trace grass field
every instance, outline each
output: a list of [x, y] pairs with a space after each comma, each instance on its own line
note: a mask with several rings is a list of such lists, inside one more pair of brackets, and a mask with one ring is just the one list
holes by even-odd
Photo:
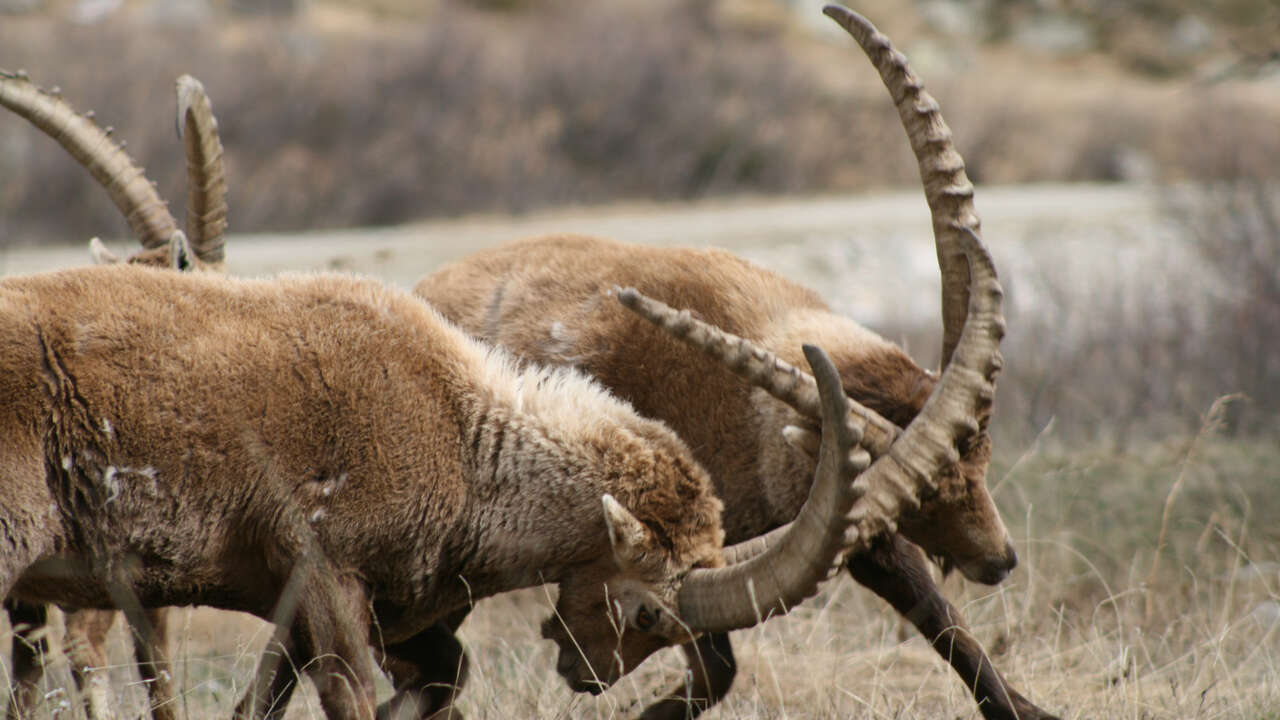
[[[991, 476], [1023, 561], [1013, 577], [998, 588], [981, 588], [952, 579], [944, 586], [1012, 682], [1041, 706], [1066, 718], [1274, 718], [1280, 697], [1280, 579], [1274, 490], [1280, 451], [1274, 438], [1242, 443], [1206, 436], [1174, 439], [1122, 454], [1081, 449], [1066, 456], [1029, 451], [1011, 463], [1008, 455]], [[799, 612], [734, 636], [741, 672], [733, 692], [714, 718], [977, 718], [971, 698], [946, 664], [874, 596], [842, 577]], [[675, 686], [683, 659], [672, 653], [603, 699], [573, 698], [547, 674], [552, 652], [535, 641], [538, 598], [531, 594], [484, 604], [464, 629], [477, 663], [465, 706], [472, 717], [628, 717], [658, 687]], [[1169, 508], [1160, 563], [1154, 564], [1165, 505]]]
[[[1023, 561], [1013, 576], [998, 588], [977, 587], [953, 577], [943, 585], [1012, 683], [1040, 705], [1067, 718], [1230, 718], [1270, 720], [1280, 702], [1280, 532], [1274, 524], [1280, 499], [1274, 492], [1280, 449], [1275, 438], [1233, 442], [1208, 432], [1198, 437], [1173, 438], [1124, 453], [1083, 448], [1066, 455], [1028, 450], [1019, 458], [1006, 453], [991, 477]], [[872, 595], [843, 575], [794, 614], [733, 636], [741, 674], [728, 698], [710, 718], [966, 718], [979, 716], [962, 684], [916, 633]], [[462, 706], [468, 718], [633, 717], [645, 702], [680, 681], [684, 657], [673, 651], [662, 653], [601, 698], [572, 694], [552, 671], [555, 647], [539, 639], [537, 624], [547, 614], [554, 589], [549, 586], [482, 601], [461, 631], [474, 663]], [[184, 662], [177, 667], [189, 718], [228, 715], [267, 637], [265, 624], [246, 616], [201, 610], [171, 614]], [[113, 686], [134, 709], [143, 701], [120, 626], [113, 631]], [[289, 718], [321, 717], [314, 695], [307, 692], [294, 701]], [[50, 710], [66, 698], [56, 692], [49, 698]]]

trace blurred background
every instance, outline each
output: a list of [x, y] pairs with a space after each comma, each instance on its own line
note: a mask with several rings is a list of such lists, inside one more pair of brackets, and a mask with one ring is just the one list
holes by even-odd
[[[822, 2], [806, 0], [215, 0], [0, 0], [0, 67], [28, 70], [36, 83], [59, 87], [79, 110], [94, 110], [165, 190], [181, 190], [181, 149], [172, 132], [172, 80], [184, 71], [202, 80], [215, 104], [227, 157], [234, 230], [243, 232], [379, 225], [476, 212], [517, 213], [550, 206], [595, 204], [623, 199], [685, 200], [744, 193], [828, 193], [914, 186], [918, 177], [894, 113], [877, 79], [843, 33], [819, 13]], [[1220, 180], [1274, 173], [1280, 152], [1280, 5], [1273, 0], [937, 0], [909, 2], [870, 0], [857, 4], [902, 49], [939, 99], [976, 183]], [[0, 161], [0, 237], [6, 242], [47, 242], [125, 227], [90, 179], [15, 118], [4, 117]]]
[[[854, 4], [904, 51], [941, 105], [977, 188], [978, 207], [1006, 289], [1009, 325], [994, 431], [998, 451], [990, 482], [1020, 544], [1025, 567], [997, 593], [951, 586], [1001, 667], [1063, 717], [1272, 717], [1280, 696], [1280, 124], [1280, 2], [1271, 0], [867, 0]], [[374, 272], [402, 284], [469, 250], [537, 232], [572, 230], [653, 243], [725, 246], [813, 287], [837, 308], [906, 346], [924, 366], [937, 363], [937, 274], [916, 167], [884, 87], [852, 41], [804, 0], [0, 0], [0, 68], [25, 70], [110, 126], [179, 211], [186, 167], [173, 125], [173, 81], [181, 72], [198, 76], [211, 96], [226, 153], [234, 272], [326, 267]], [[779, 630], [760, 630], [745, 673], [758, 679], [724, 717], [780, 717], [812, 698], [815, 718], [843, 708], [919, 715], [920, 685], [900, 688], [878, 670], [847, 696], [822, 696], [800, 654], [851, 668], [897, 662], [935, 674], [929, 698], [963, 716], [973, 705], [927, 650], [901, 642], [896, 659], [858, 654], [894, 641], [891, 618], [871, 622], [867, 602], [837, 590], [832, 612], [794, 620], [811, 644], [799, 647]], [[56, 263], [87, 263], [84, 240], [97, 234], [127, 246], [128, 229], [105, 193], [58, 146], [16, 116], [0, 116], [0, 273], [26, 269], [24, 254], [66, 248]], [[503, 717], [502, 698], [518, 695], [538, 712], [560, 712], [564, 702], [518, 671], [481, 676], [471, 707]], [[493, 638], [519, 631], [484, 619], [469, 621], [477, 654], [525, 663], [529, 651]]]
[[[228, 0], [0, 0], [0, 67], [24, 70], [109, 126], [168, 198], [182, 198], [184, 165], [173, 125], [173, 79], [185, 71], [201, 79], [214, 102], [226, 155], [232, 233], [360, 228], [483, 214], [507, 216], [622, 202], [684, 203], [723, 198], [844, 196], [918, 187], [917, 171], [884, 88], [848, 38], [821, 14], [818, 0]], [[940, 102], [976, 185], [1108, 183], [1122, 193], [1141, 186], [1151, 196], [1108, 209], [1087, 200], [1047, 221], [1018, 229], [1030, 242], [993, 242], [995, 253], [1010, 252], [1012, 309], [1035, 308], [1010, 344], [1034, 338], [1028, 352], [1074, 353], [1073, 366], [1048, 372], [1028, 360], [1009, 368], [1030, 395], [1018, 410], [1021, 429], [1039, 427], [1070, 405], [1085, 434], [1097, 419], [1166, 422], [1171, 414], [1193, 424], [1217, 395], [1248, 392], [1254, 409], [1280, 407], [1280, 221], [1274, 183], [1280, 174], [1280, 4], [1274, 0], [934, 0], [911, 2], [868, 1], [857, 4], [907, 55]], [[126, 237], [128, 228], [105, 194], [65, 153], [17, 117], [0, 114], [0, 247], [81, 243], [90, 236]], [[825, 293], [841, 309], [932, 354], [931, 306], [882, 309], [887, 293], [841, 291], [847, 268], [837, 260]], [[1055, 235], [1072, 214], [1141, 218], [1125, 237], [1102, 238], [1093, 226]], [[1096, 401], [1076, 397], [1119, 373], [1131, 374], [1130, 392], [1104, 391]], [[1253, 427], [1274, 417], [1246, 408], [1230, 416]], [[781, 236], [769, 264], [797, 263]], [[1106, 299], [1106, 312], [1064, 312]], [[1031, 258], [1010, 248], [1031, 244]], [[1118, 345], [1131, 355], [1116, 364]]]

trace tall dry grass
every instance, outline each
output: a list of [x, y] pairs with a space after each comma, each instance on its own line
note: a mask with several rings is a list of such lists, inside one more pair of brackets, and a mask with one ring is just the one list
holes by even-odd
[[[1245, 440], [1224, 438], [1215, 418], [1207, 418], [1202, 429], [1125, 451], [1078, 449], [1065, 455], [1035, 447], [1010, 448], [991, 475], [1023, 562], [1012, 578], [997, 588], [981, 588], [951, 578], [944, 585], [1007, 676], [1039, 704], [1071, 720], [1212, 718], [1250, 720], [1272, 718], [1280, 696], [1280, 537], [1272, 521], [1280, 512], [1274, 489], [1280, 451], [1275, 435]], [[945, 663], [882, 603], [842, 575], [792, 615], [733, 635], [741, 672], [730, 696], [710, 718], [976, 718], [971, 698]], [[555, 648], [539, 638], [538, 623], [549, 611], [554, 589], [529, 590], [482, 601], [461, 632], [474, 662], [461, 707], [470, 718], [633, 718], [644, 704], [680, 682], [683, 656], [664, 651], [606, 695], [596, 698], [570, 693], [553, 672]], [[269, 633], [263, 624], [236, 615], [201, 611], [173, 619], [181, 644], [176, 671], [190, 718], [226, 715], [245, 686]], [[118, 631], [113, 686], [130, 708], [142, 702]], [[289, 719], [323, 717], [309, 688], [290, 708]], [[54, 679], [47, 711], [69, 698]]]

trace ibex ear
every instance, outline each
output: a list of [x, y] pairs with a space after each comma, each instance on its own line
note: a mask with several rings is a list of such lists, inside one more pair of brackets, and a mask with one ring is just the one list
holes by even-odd
[[622, 567], [633, 564], [642, 558], [649, 543], [649, 531], [644, 525], [610, 495], [606, 494], [602, 496], [605, 522], [615, 557]]
[[192, 253], [189, 242], [183, 231], [177, 229], [169, 239], [169, 266], [173, 269], [181, 271], [192, 269]]
[[98, 237], [94, 237], [89, 240], [89, 250], [94, 263], [102, 265], [119, 263], [120, 259], [106, 247]]

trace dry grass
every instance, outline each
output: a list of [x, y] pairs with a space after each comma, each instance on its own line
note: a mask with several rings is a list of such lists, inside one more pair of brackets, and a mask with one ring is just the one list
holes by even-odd
[[[1223, 438], [1207, 423], [1203, 432], [1123, 452], [1082, 448], [1065, 456], [1029, 447], [1018, 458], [1007, 457], [992, 473], [993, 484], [1024, 561], [1011, 579], [996, 589], [950, 580], [944, 585], [1009, 678], [1039, 704], [1068, 718], [1232, 718], [1264, 720], [1280, 700], [1280, 534], [1274, 526], [1280, 503], [1274, 491], [1280, 448], [1273, 435], [1248, 441]], [[741, 672], [731, 696], [712, 717], [757, 718], [976, 718], [973, 703], [948, 666], [876, 599], [843, 576], [793, 615], [733, 636]], [[554, 646], [539, 639], [537, 624], [549, 609], [548, 590], [533, 589], [483, 601], [462, 629], [474, 663], [462, 707], [470, 718], [547, 717], [631, 717], [658, 692], [677, 685], [683, 658], [673, 651], [659, 655], [601, 698], [573, 695], [554, 674]], [[203, 610], [171, 621], [183, 628], [178, 673], [190, 717], [225, 715], [252, 674], [254, 659], [269, 635], [263, 624], [243, 616]], [[123, 642], [116, 642], [114, 687], [139, 703]], [[290, 719], [321, 716], [310, 691], [291, 706]], [[1154, 560], [1162, 526], [1165, 540], [1159, 563]]]

